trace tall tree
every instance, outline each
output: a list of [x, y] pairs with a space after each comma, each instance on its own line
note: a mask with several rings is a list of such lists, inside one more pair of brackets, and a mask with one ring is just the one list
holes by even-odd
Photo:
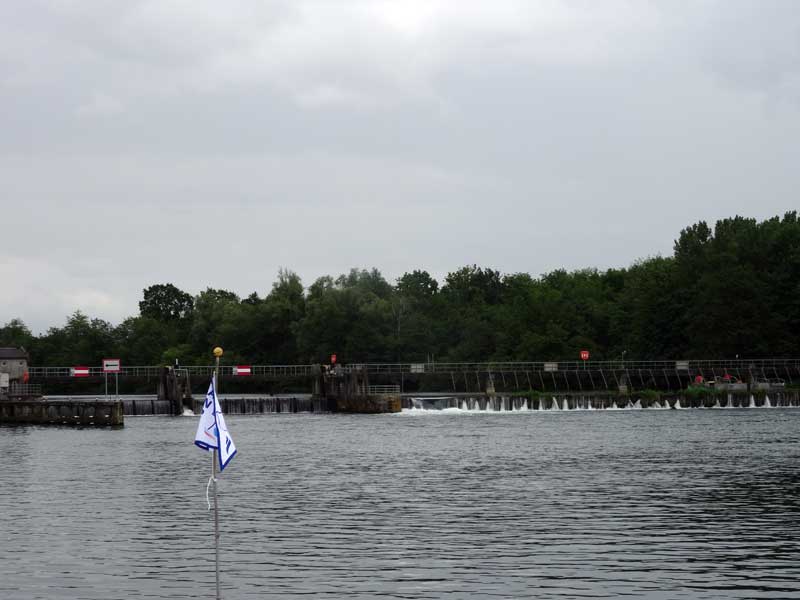
[[29, 351], [35, 341], [35, 337], [30, 330], [21, 319], [14, 318], [10, 321], [0, 328], [0, 347], [22, 347]]
[[139, 302], [140, 316], [152, 318], [162, 322], [181, 319], [189, 317], [193, 309], [193, 299], [191, 295], [182, 291], [172, 284], [168, 283], [153, 285], [143, 290], [143, 300]]

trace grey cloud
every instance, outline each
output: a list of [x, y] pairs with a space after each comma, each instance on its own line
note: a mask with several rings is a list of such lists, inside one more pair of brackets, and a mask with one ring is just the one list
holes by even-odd
[[682, 226], [737, 213], [765, 217], [796, 207], [795, 142], [800, 121], [796, 92], [798, 12], [791, 2], [553, 2], [194, 2], [128, 2], [123, 9], [105, 2], [7, 2], [0, 7], [0, 202], [16, 224], [5, 237], [12, 251], [0, 264], [4, 277], [17, 283], [0, 291], [0, 322], [19, 315], [38, 329], [57, 322], [76, 308], [116, 321], [133, 312], [143, 286], [167, 280], [195, 293], [208, 285], [266, 292], [279, 266], [296, 269], [306, 281], [355, 266], [376, 266], [393, 278], [412, 268], [426, 268], [439, 276], [468, 262], [536, 274], [556, 267], [619, 266], [651, 253], [667, 253]]
[[788, 96], [796, 102], [800, 99], [800, 12], [796, 3], [791, 0], [779, 0], [766, 2], [754, 2], [718, 3], [702, 31], [703, 38], [699, 39], [701, 56], [705, 58], [709, 67], [720, 79], [733, 86], [766, 95]]

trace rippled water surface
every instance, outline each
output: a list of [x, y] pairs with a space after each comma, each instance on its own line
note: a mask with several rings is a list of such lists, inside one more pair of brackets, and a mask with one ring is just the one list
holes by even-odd
[[[800, 598], [800, 410], [639, 411], [508, 414], [407, 413], [381, 416], [273, 415], [227, 418], [239, 450], [220, 484], [223, 598], [586, 598], [627, 596], [653, 598]], [[204, 501], [210, 456], [191, 445], [197, 418], [141, 418], [128, 418], [124, 430], [0, 428], [0, 599], [213, 598], [214, 588], [213, 518]]]

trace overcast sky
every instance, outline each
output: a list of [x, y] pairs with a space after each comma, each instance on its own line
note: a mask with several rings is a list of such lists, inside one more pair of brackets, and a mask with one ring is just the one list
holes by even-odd
[[61, 323], [75, 309], [114, 322], [137, 313], [143, 287], [169, 281], [194, 294], [208, 286], [267, 294], [280, 266], [296, 271], [309, 286], [317, 276], [376, 266], [390, 281], [412, 269], [426, 269], [438, 278], [468, 263], [537, 275], [555, 268], [624, 266], [647, 255], [669, 254], [680, 230], [691, 223], [740, 214], [762, 219], [797, 208], [800, 179], [800, 2], [789, 1], [454, 1], [166, 0], [112, 2], [96, 0], [6, 0], [0, 6], [0, 324], [19, 316], [36, 332]]

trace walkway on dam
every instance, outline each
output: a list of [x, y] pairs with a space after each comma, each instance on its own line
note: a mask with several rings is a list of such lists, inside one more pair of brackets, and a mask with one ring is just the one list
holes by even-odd
[[[700, 375], [707, 379], [729, 375], [742, 379], [765, 378], [777, 378], [789, 381], [800, 380], [800, 359], [770, 358], [751, 360], [736, 359], [728, 360], [612, 361], [539, 361], [454, 363], [436, 362], [414, 363], [365, 363], [337, 365], [342, 371], [365, 370], [370, 375], [450, 375], [470, 373], [495, 374], [608, 372], [613, 373], [674, 373], [681, 377]], [[319, 374], [321, 366], [317, 364], [295, 365], [248, 365], [248, 376], [276, 378], [296, 378], [313, 377]], [[75, 367], [65, 366], [33, 366], [28, 369], [32, 379], [48, 378], [71, 378]], [[164, 366], [128, 366], [122, 365], [119, 375], [123, 377], [156, 377], [162, 373]], [[178, 367], [191, 376], [210, 376], [214, 369], [213, 365], [194, 365]], [[239, 367], [232, 365], [221, 365], [219, 374], [224, 377], [234, 377]], [[99, 365], [86, 367], [89, 377], [103, 377], [103, 368]]]

